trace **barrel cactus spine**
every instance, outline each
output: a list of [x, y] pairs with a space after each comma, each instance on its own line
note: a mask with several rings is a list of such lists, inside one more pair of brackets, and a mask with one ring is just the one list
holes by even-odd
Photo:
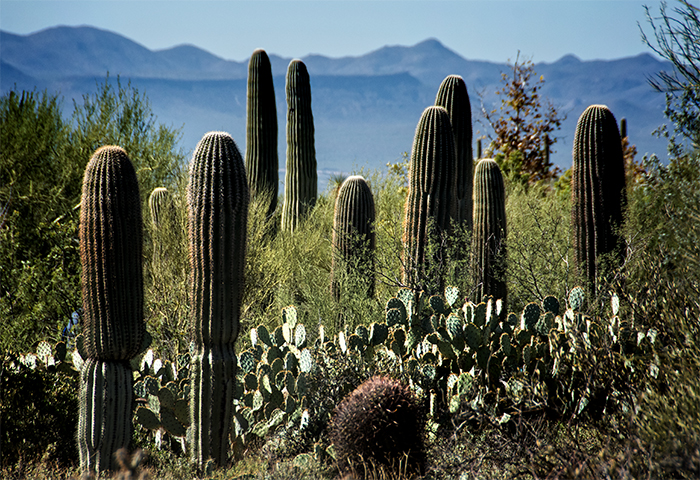
[[264, 50], [258, 48], [252, 55], [248, 65], [246, 144], [245, 163], [251, 197], [255, 198], [261, 195], [269, 196], [269, 203], [266, 215], [271, 216], [277, 205], [278, 193], [278, 171], [279, 167], [278, 150], [278, 127], [274, 88], [270, 61], [268, 56]]
[[83, 181], [79, 230], [82, 271], [81, 282], [83, 300], [85, 349], [87, 358], [81, 370], [80, 387], [80, 407], [77, 438], [82, 471], [87, 474], [115, 469], [114, 452], [127, 446], [131, 439], [132, 406], [133, 402], [131, 360], [142, 350], [146, 324], [143, 320], [142, 230], [141, 202], [135, 170], [125, 151], [118, 146], [105, 146], [97, 150], [87, 164]]
[[470, 102], [466, 85], [461, 76], [455, 75], [450, 75], [443, 80], [436, 97], [435, 105], [444, 107], [449, 114], [455, 141], [455, 162], [454, 179], [455, 183], [451, 216], [455, 222], [465, 223], [469, 232], [472, 226], [472, 197], [473, 175], [472, 126]]
[[[451, 219], [450, 212], [454, 186], [455, 155], [454, 138], [448, 112], [442, 106], [432, 106], [424, 111], [417, 127], [409, 163], [409, 188], [405, 208], [403, 243], [404, 247], [403, 270], [403, 283], [415, 289], [442, 291], [442, 269], [444, 265], [446, 252], [440, 248], [443, 235], [449, 232]], [[429, 242], [437, 242], [437, 248], [431, 258], [426, 258], [426, 251]]]
[[290, 62], [286, 78], [287, 118], [287, 145], [284, 202], [282, 213], [282, 230], [293, 232], [301, 220], [315, 203], [317, 195], [317, 165], [315, 152], [314, 125], [311, 103], [311, 94], [309, 74], [305, 65], [301, 60], [295, 59]]
[[336, 299], [340, 298], [338, 276], [340, 268], [347, 268], [346, 273], [352, 276], [358, 284], [363, 285], [363, 294], [371, 298], [374, 294], [374, 252], [376, 243], [374, 230], [375, 212], [375, 204], [371, 189], [363, 177], [359, 176], [351, 176], [346, 179], [339, 189], [334, 208], [333, 249], [331, 290]]
[[490, 295], [497, 299], [507, 300], [507, 290], [505, 278], [506, 243], [507, 232], [505, 208], [505, 193], [503, 177], [499, 167], [494, 159], [482, 159], [476, 166], [474, 178], [473, 233], [473, 242], [475, 277], [478, 284], [476, 302], [481, 301], [483, 296]]
[[369, 379], [348, 395], [336, 408], [331, 424], [330, 437], [335, 449], [338, 465], [341, 471], [356, 473], [361, 479], [371, 475], [366, 466], [397, 471], [399, 467], [410, 473], [421, 473], [424, 467], [425, 457], [421, 419], [424, 418], [417, 400], [408, 386], [388, 377], [375, 376]]
[[210, 458], [219, 466], [227, 463], [228, 442], [234, 405], [232, 394], [235, 383], [236, 361], [233, 346], [238, 334], [241, 302], [244, 285], [244, 274], [249, 191], [242, 157], [231, 136], [222, 132], [211, 132], [204, 136], [194, 152], [187, 191], [188, 211], [188, 229], [191, 267], [191, 330], [195, 348], [191, 369], [190, 417], [192, 428], [190, 439], [192, 461], [201, 469]]
[[574, 138], [572, 173], [572, 225], [576, 266], [581, 277], [586, 279], [593, 290], [600, 275], [604, 273], [600, 268], [601, 256], [611, 254], [615, 257], [622, 256], [622, 241], [618, 232], [623, 220], [623, 209], [626, 202], [626, 189], [625, 169], [622, 143], [615, 118], [606, 105], [591, 105], [583, 112], [578, 121]]

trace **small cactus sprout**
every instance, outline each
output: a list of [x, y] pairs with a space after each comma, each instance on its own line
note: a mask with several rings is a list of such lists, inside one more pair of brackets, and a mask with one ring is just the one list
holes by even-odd
[[440, 87], [436, 98], [435, 105], [444, 107], [449, 114], [454, 136], [456, 153], [455, 162], [454, 179], [455, 183], [451, 216], [454, 221], [461, 223], [465, 222], [469, 231], [471, 230], [472, 220], [473, 157], [472, 149], [472, 126], [470, 102], [466, 85], [461, 76], [451, 75], [444, 79]]
[[340, 188], [336, 199], [334, 213], [333, 241], [332, 286], [333, 295], [336, 299], [340, 298], [338, 275], [342, 269], [352, 283], [361, 285], [362, 294], [371, 297], [374, 293], [374, 262], [375, 234], [374, 230], [375, 210], [374, 198], [369, 186], [362, 176], [351, 176], [346, 179]]
[[592, 105], [585, 110], [578, 120], [574, 139], [572, 173], [572, 225], [576, 263], [581, 276], [587, 280], [591, 288], [595, 289], [597, 279], [600, 274], [600, 257], [606, 254], [621, 255], [621, 241], [618, 231], [623, 219], [623, 207], [625, 203], [625, 170], [621, 139], [615, 118], [610, 110], [604, 105]]
[[366, 470], [372, 467], [397, 471], [400, 469], [413, 473], [419, 473], [423, 470], [425, 459], [421, 419], [423, 419], [418, 402], [408, 386], [390, 378], [377, 376], [369, 379], [352, 392], [337, 406], [332, 419], [330, 437], [335, 449], [336, 459], [341, 472], [355, 474], [364, 479]]
[[288, 68], [286, 80], [287, 112], [287, 147], [284, 202], [282, 213], [282, 230], [293, 232], [309, 209], [315, 204], [317, 193], [317, 167], [314, 138], [314, 124], [311, 103], [311, 95], [309, 74], [305, 65], [301, 60], [296, 59], [291, 61]]
[[[425, 290], [443, 291], [442, 278], [442, 267], [446, 261], [446, 253], [441, 246], [443, 235], [450, 231], [450, 211], [454, 189], [455, 152], [454, 137], [448, 112], [443, 107], [434, 106], [425, 109], [417, 126], [409, 166], [409, 188], [405, 208], [403, 241], [404, 247], [403, 272], [403, 283], [411, 287], [416, 287]], [[429, 243], [433, 243], [435, 248], [431, 255], [425, 255]]]
[[247, 100], [247, 129], [245, 161], [248, 182], [252, 198], [261, 195], [269, 195], [269, 204], [267, 210], [268, 217], [272, 214], [277, 206], [278, 190], [278, 171], [279, 167], [278, 152], [278, 131], [277, 114], [272, 73], [269, 58], [264, 50], [260, 49], [254, 51], [250, 59], [248, 69]]
[[149, 208], [151, 215], [151, 222], [155, 228], [160, 228], [167, 227], [168, 224], [172, 222], [172, 218], [175, 213], [175, 208], [171, 194], [165, 187], [158, 187], [152, 191], [149, 197]]
[[82, 270], [81, 281], [83, 297], [85, 360], [81, 367], [77, 442], [80, 455], [81, 470], [87, 475], [115, 469], [114, 452], [128, 445], [131, 439], [133, 396], [133, 375], [129, 361], [141, 351], [145, 332], [143, 317], [142, 242], [142, 222], [139, 190], [135, 170], [125, 151], [121, 147], [107, 146], [97, 150], [87, 165], [83, 181], [79, 233]]
[[482, 159], [477, 165], [474, 178], [473, 235], [474, 263], [479, 286], [476, 298], [477, 302], [486, 295], [490, 295], [505, 302], [507, 295], [505, 276], [506, 240], [505, 194], [503, 178], [497, 163], [492, 159]]

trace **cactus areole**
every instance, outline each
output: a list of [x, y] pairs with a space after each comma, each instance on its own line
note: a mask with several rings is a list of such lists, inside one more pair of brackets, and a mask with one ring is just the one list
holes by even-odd
[[572, 173], [572, 226], [577, 267], [593, 288], [599, 273], [599, 260], [601, 255], [617, 252], [621, 256], [621, 240], [617, 231], [623, 221], [623, 208], [626, 200], [625, 189], [625, 171], [621, 140], [616, 120], [611, 111], [605, 105], [592, 105], [585, 110], [578, 120], [574, 139]]

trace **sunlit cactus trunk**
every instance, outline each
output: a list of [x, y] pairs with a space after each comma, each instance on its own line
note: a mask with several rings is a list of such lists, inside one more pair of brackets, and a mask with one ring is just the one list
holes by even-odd
[[97, 150], [87, 165], [83, 182], [79, 233], [82, 270], [81, 280], [84, 312], [84, 334], [87, 357], [81, 372], [80, 387], [80, 411], [77, 437], [80, 456], [81, 470], [86, 474], [115, 468], [114, 452], [120, 448], [127, 447], [131, 437], [132, 405], [133, 401], [131, 368], [129, 361], [141, 351], [145, 330], [143, 315], [142, 239], [142, 218], [138, 184], [134, 168], [125, 151], [121, 147], [107, 146]]
[[245, 163], [251, 197], [256, 197], [263, 195], [270, 200], [267, 210], [267, 216], [272, 215], [277, 205], [278, 193], [278, 171], [279, 167], [278, 150], [278, 129], [277, 114], [272, 73], [269, 58], [264, 50], [258, 49], [251, 56], [248, 69], [246, 142]]
[[292, 60], [288, 68], [286, 80], [287, 114], [287, 147], [284, 203], [282, 213], [282, 230], [287, 231], [294, 231], [303, 218], [315, 203], [317, 195], [317, 164], [315, 151], [314, 124], [311, 106], [311, 95], [309, 74], [304, 63], [300, 60]]
[[[454, 188], [455, 153], [454, 140], [448, 112], [443, 107], [433, 106], [426, 109], [423, 113], [416, 130], [409, 166], [409, 189], [405, 207], [403, 243], [404, 247], [403, 268], [403, 283], [409, 287], [423, 290], [442, 291], [442, 272], [446, 259], [446, 252], [442, 244], [444, 237], [449, 231], [451, 218], [450, 213]], [[429, 244], [433, 247], [433, 251], [426, 255]]]
[[592, 105], [585, 110], [578, 120], [574, 139], [572, 173], [572, 219], [573, 241], [577, 267], [580, 275], [588, 280], [590, 285], [594, 290], [600, 274], [600, 259], [602, 255], [612, 254], [611, 261], [618, 260], [622, 253], [622, 240], [618, 232], [623, 220], [623, 210], [626, 200], [626, 185], [624, 159], [620, 135], [615, 118], [609, 109], [602, 105]]
[[362, 176], [351, 176], [344, 181], [339, 190], [336, 199], [334, 211], [333, 238], [333, 253], [331, 281], [331, 288], [334, 298], [339, 299], [341, 294], [338, 277], [342, 269], [351, 282], [364, 295], [371, 298], [374, 294], [374, 267], [375, 233], [374, 229], [375, 213], [375, 205], [373, 196], [369, 186]]
[[474, 177], [473, 231], [473, 244], [475, 276], [477, 281], [477, 290], [476, 301], [480, 301], [484, 295], [491, 295], [497, 299], [507, 300], [507, 290], [505, 274], [507, 227], [506, 229], [505, 195], [503, 176], [497, 163], [492, 159], [482, 159], [476, 166]]
[[227, 133], [213, 132], [204, 136], [197, 146], [192, 161], [187, 192], [188, 202], [188, 222], [191, 268], [191, 326], [195, 352], [192, 359], [190, 408], [191, 430], [190, 435], [191, 459], [201, 469], [210, 458], [219, 466], [227, 464], [228, 442], [234, 405], [232, 394], [235, 383], [236, 359], [233, 348], [239, 329], [239, 319], [244, 282], [247, 219], [249, 200], [249, 192], [242, 158], [232, 138]]

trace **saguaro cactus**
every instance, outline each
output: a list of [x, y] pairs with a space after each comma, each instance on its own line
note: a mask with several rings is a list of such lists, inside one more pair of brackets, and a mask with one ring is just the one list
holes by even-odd
[[145, 332], [143, 317], [142, 239], [142, 219], [138, 183], [134, 169], [124, 149], [114, 146], [106, 146], [97, 150], [87, 165], [83, 181], [79, 234], [82, 270], [81, 281], [83, 300], [85, 345], [88, 358], [81, 371], [79, 420], [77, 437], [80, 456], [81, 469], [86, 473], [114, 469], [114, 451], [128, 445], [130, 440], [133, 396], [131, 368], [129, 362], [141, 349]]
[[314, 205], [317, 195], [317, 165], [315, 152], [313, 116], [311, 106], [311, 95], [309, 75], [305, 65], [301, 60], [292, 60], [289, 65], [286, 78], [287, 116], [287, 146], [284, 203], [282, 213], [282, 230], [293, 231], [310, 208]]
[[455, 75], [450, 75], [443, 80], [436, 97], [435, 105], [444, 107], [449, 114], [455, 141], [455, 162], [454, 179], [455, 183], [451, 213], [453, 220], [460, 223], [465, 223], [469, 232], [472, 227], [472, 197], [473, 175], [472, 130], [471, 110], [467, 87], [461, 76]]
[[[454, 139], [448, 112], [443, 107], [433, 106], [426, 109], [423, 113], [416, 130], [409, 166], [409, 189], [405, 207], [403, 245], [404, 243], [403, 276], [403, 284], [429, 290], [441, 290], [442, 281], [441, 276], [446, 253], [439, 247], [443, 234], [449, 231], [451, 202], [453, 194], [455, 163]], [[435, 243], [436, 249], [430, 257], [426, 259], [426, 250], [429, 240]]]
[[333, 234], [333, 247], [332, 276], [331, 285], [333, 294], [337, 300], [340, 296], [338, 281], [339, 270], [344, 267], [346, 274], [351, 275], [363, 292], [370, 298], [374, 293], [374, 262], [375, 234], [374, 230], [375, 210], [374, 198], [369, 186], [362, 176], [351, 176], [346, 179], [339, 189], [335, 204]]
[[227, 463], [228, 437], [232, 423], [236, 362], [233, 346], [238, 334], [240, 307], [244, 283], [244, 275], [247, 219], [249, 196], [243, 160], [232, 138], [227, 133], [213, 132], [204, 136], [197, 146], [193, 156], [187, 193], [188, 207], [188, 223], [191, 269], [191, 329], [196, 351], [192, 358], [190, 410], [192, 429], [190, 439], [192, 460], [201, 468], [210, 457], [218, 466]]
[[574, 138], [572, 173], [572, 225], [576, 265], [581, 275], [587, 279], [593, 289], [599, 274], [599, 256], [620, 250], [621, 240], [617, 231], [623, 220], [623, 206], [626, 200], [625, 191], [625, 170], [621, 139], [615, 118], [610, 110], [604, 105], [591, 105], [583, 112], [578, 121]]
[[247, 100], [247, 128], [245, 164], [251, 196], [255, 197], [260, 194], [269, 196], [270, 202], [267, 210], [268, 216], [272, 214], [277, 206], [278, 190], [278, 171], [279, 167], [278, 152], [278, 129], [276, 105], [272, 73], [269, 58], [264, 50], [258, 49], [251, 56], [248, 69]]
[[491, 295], [498, 299], [507, 300], [507, 290], [505, 278], [506, 244], [507, 231], [506, 226], [504, 181], [498, 164], [492, 159], [483, 159], [477, 164], [474, 176], [473, 237], [474, 265], [478, 287], [476, 300], [480, 301], [484, 295]]

